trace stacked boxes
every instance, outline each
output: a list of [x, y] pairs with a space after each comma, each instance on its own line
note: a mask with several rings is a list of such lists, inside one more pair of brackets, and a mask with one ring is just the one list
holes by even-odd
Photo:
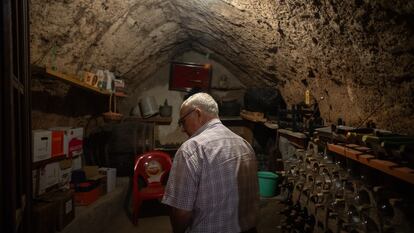
[[75, 157], [83, 153], [83, 136], [84, 132], [83, 128], [57, 127], [49, 130], [43, 130], [41, 129], [32, 131], [33, 157], [33, 162], [37, 162], [59, 156], [65, 155], [70, 158]]
[[52, 158], [51, 157], [51, 151], [52, 147], [51, 143], [51, 132], [47, 130], [33, 130], [32, 133], [33, 157], [32, 162], [36, 162], [48, 159]]
[[[82, 160], [80, 155], [83, 153], [83, 128], [58, 127], [47, 130], [32, 130], [33, 152], [33, 158], [32, 160], [35, 164], [32, 171], [33, 185], [33, 196], [36, 197], [56, 187], [62, 189], [68, 189], [70, 181], [71, 173], [73, 169], [80, 169], [82, 166]], [[56, 160], [55, 157], [61, 157]], [[68, 159], [64, 159], [65, 155]], [[63, 161], [57, 161], [63, 159]]]
[[116, 187], [116, 168], [99, 168], [96, 166], [82, 166], [83, 142], [83, 128], [58, 127], [47, 130], [33, 130], [33, 162], [32, 166], [33, 188], [33, 194], [34, 200], [32, 216], [35, 222], [33, 229], [34, 233], [62, 231], [75, 217], [75, 205], [88, 205], [94, 202], [104, 193], [110, 192]]

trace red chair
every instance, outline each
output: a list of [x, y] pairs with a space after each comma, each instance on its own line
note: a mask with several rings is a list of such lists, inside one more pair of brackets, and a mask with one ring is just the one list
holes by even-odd
[[[154, 199], [161, 199], [164, 194], [164, 187], [163, 183], [168, 175], [172, 165], [171, 157], [166, 153], [159, 151], [151, 151], [143, 154], [137, 157], [135, 163], [134, 169], [132, 197], [132, 220], [135, 225], [138, 223], [138, 217], [140, 208], [142, 201]], [[140, 187], [139, 181], [139, 177], [142, 177], [145, 182], [145, 187]]]

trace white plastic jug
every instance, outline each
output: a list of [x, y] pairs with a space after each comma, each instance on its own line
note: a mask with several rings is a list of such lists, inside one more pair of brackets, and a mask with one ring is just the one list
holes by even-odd
[[141, 116], [144, 118], [147, 118], [152, 116], [158, 113], [158, 106], [154, 97], [153, 96], [150, 96], [140, 99], [139, 103], [141, 112]]

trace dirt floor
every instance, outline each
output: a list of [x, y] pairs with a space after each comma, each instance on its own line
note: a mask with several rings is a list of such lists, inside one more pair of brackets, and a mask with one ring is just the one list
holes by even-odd
[[[110, 233], [114, 232], [121, 233], [135, 233], [139, 232], [152, 233], [168, 233], [172, 232], [167, 211], [165, 207], [155, 201], [155, 202], [150, 201], [143, 204], [141, 214], [138, 225], [136, 226], [132, 224], [129, 218], [125, 213], [117, 216], [103, 233]], [[258, 233], [278, 233], [282, 231], [279, 228], [280, 221], [285, 217], [279, 215], [279, 211], [284, 208], [277, 197], [275, 198], [270, 198], [262, 199], [260, 205], [260, 214], [258, 226]]]

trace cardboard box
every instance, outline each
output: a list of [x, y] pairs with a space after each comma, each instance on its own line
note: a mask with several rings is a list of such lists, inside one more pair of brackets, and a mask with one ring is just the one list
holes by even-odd
[[59, 162], [53, 162], [55, 163], [50, 163], [45, 165], [45, 167], [40, 169], [39, 186], [39, 190], [40, 194], [45, 192], [47, 188], [51, 187], [59, 183], [60, 175], [60, 169]]
[[32, 138], [33, 152], [32, 150], [33, 157], [31, 161], [36, 162], [44, 160], [51, 158], [51, 147], [52, 149], [51, 142], [51, 132], [47, 130], [33, 130], [32, 133]]
[[66, 159], [64, 160], [59, 162], [60, 169], [59, 182], [59, 188], [68, 189], [70, 188], [71, 175], [72, 169], [72, 160], [70, 159]]
[[64, 131], [60, 130], [52, 130], [51, 132], [52, 146], [51, 153], [51, 157], [56, 157], [64, 155]]
[[109, 168], [103, 167], [99, 168], [99, 173], [106, 176], [106, 185], [104, 179], [103, 186], [103, 191], [107, 193], [108, 193], [114, 190], [116, 186], [116, 168]]
[[59, 183], [60, 176], [61, 172], [60, 169], [59, 162], [54, 162], [56, 163], [51, 163], [46, 165], [45, 167], [36, 169], [32, 171], [33, 194], [35, 197], [44, 193], [48, 191], [48, 189], [55, 185]]
[[56, 227], [58, 231], [60, 231], [64, 229], [64, 227], [68, 225], [75, 217], [74, 195], [74, 191], [72, 190], [68, 190], [66, 191], [59, 191], [51, 193], [49, 194], [47, 199], [51, 201], [56, 203], [57, 211], [57, 218]]
[[83, 169], [85, 173], [86, 177], [87, 180], [91, 180], [96, 181], [101, 179], [105, 177], [105, 175], [101, 174], [99, 171], [99, 167], [97, 166], [84, 166]]
[[63, 131], [64, 133], [64, 143], [63, 145], [64, 149], [64, 153], [67, 157], [71, 158], [83, 154], [83, 138], [84, 132], [83, 128], [60, 127], [53, 127], [55, 128], [51, 128], [51, 130], [56, 131]]
[[56, 229], [57, 217], [57, 206], [56, 202], [40, 201], [38, 201], [33, 203], [32, 218], [32, 222], [31, 231], [35, 233], [54, 233]]
[[48, 191], [53, 186], [57, 185], [57, 188], [62, 189], [69, 189], [70, 187], [71, 176], [72, 168], [72, 161], [69, 159], [63, 161], [47, 164], [45, 167], [36, 169], [32, 171], [32, 178], [33, 196], [36, 197]]

